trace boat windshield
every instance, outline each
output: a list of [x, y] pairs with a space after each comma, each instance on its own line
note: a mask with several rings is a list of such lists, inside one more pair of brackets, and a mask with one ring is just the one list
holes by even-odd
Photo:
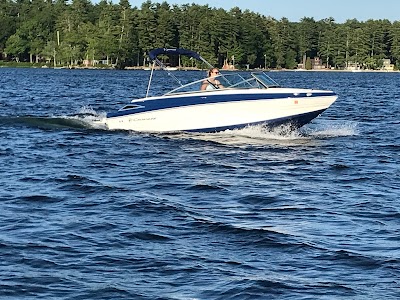
[[[241, 73], [225, 73], [220, 75], [216, 77], [219, 82], [223, 85], [224, 89], [264, 89], [274, 87], [279, 87], [279, 84], [277, 83], [267, 75], [263, 72], [254, 72], [250, 73], [245, 72]], [[165, 94], [166, 95], [181, 93], [196, 92], [203, 92], [205, 91], [200, 91], [200, 87], [203, 81], [208, 78], [203, 78], [203, 79], [195, 81], [185, 85], [179, 87]]]
[[280, 85], [267, 75], [263, 72], [254, 72], [250, 74], [259, 82], [267, 88], [275, 87], [279, 87]]

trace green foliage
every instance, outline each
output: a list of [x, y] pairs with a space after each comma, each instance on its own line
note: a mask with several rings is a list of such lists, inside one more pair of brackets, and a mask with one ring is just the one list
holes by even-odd
[[318, 23], [312, 18], [308, 18], [306, 17], [301, 19], [299, 24], [297, 24], [296, 29], [297, 40], [299, 52], [298, 50], [298, 55], [299, 63], [305, 54], [308, 57], [316, 57], [318, 50], [318, 41], [320, 30], [319, 32]]
[[312, 63], [310, 57], [307, 57], [305, 65], [305, 69], [307, 70], [311, 70], [312, 68]]
[[400, 22], [395, 21], [390, 29], [389, 35], [390, 37], [391, 43], [392, 45], [390, 49], [389, 49], [392, 60], [396, 62], [397, 69], [400, 69]]
[[[317, 21], [312, 18], [304, 17], [298, 22], [291, 22], [285, 18], [279, 20], [235, 7], [228, 11], [198, 4], [171, 5], [166, 2], [154, 3], [150, 0], [145, 1], [139, 7], [131, 7], [129, 0], [119, 0], [118, 4], [105, 0], [101, 0], [94, 4], [87, 0], [56, 0], [52, 1], [32, 0], [0, 0], [0, 58], [13, 59], [17, 61], [44, 62], [60, 65], [92, 64], [100, 61], [120, 68], [131, 65], [144, 65], [150, 50], [159, 47], [179, 47], [191, 49], [198, 52], [213, 64], [221, 66], [226, 60], [238, 67], [260, 67], [293, 69], [307, 57], [306, 68], [311, 69], [311, 59], [318, 56], [325, 67], [343, 68], [351, 64], [374, 69], [381, 67], [383, 59], [390, 58], [393, 64], [400, 67], [400, 23], [386, 20], [369, 20], [362, 23], [354, 19], [338, 25], [332, 17]], [[165, 56], [164, 61], [173, 65], [179, 64], [189, 67], [202, 67], [192, 60], [185, 58], [179, 61], [169, 61]]]

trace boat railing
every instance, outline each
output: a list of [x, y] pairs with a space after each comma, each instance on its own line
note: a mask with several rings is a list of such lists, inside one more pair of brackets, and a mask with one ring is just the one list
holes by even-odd
[[[220, 81], [225, 90], [231, 88], [239, 89], [260, 88], [264, 88], [264, 85], [259, 84], [255, 77], [245, 78], [239, 74], [236, 73], [228, 74], [223, 73], [215, 78]], [[164, 94], [164, 95], [179, 94], [191, 92], [206, 92], [200, 90], [202, 82], [208, 79], [204, 78], [191, 82], [182, 86], [176, 88]]]
[[164, 95], [168, 95], [187, 92], [192, 92], [200, 90], [200, 87], [203, 80], [204, 82], [204, 77], [203, 79], [197, 80], [193, 82], [191, 82], [182, 86], [180, 86], [164, 94]]

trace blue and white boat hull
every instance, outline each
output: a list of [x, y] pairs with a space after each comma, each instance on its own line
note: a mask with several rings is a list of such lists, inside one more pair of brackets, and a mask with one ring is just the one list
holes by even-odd
[[108, 114], [104, 122], [109, 130], [130, 130], [142, 132], [166, 132], [185, 131], [214, 132], [229, 129], [241, 128], [251, 125], [263, 124], [270, 127], [288, 123], [295, 128], [300, 127], [314, 119], [331, 105], [337, 99], [337, 95], [330, 91], [305, 89], [279, 88], [265, 89], [225, 89], [208, 92], [196, 92], [167, 95], [146, 98], [132, 101], [131, 104], [115, 112]]

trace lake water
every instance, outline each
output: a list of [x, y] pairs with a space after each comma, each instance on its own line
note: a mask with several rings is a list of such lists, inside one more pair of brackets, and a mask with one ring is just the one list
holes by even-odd
[[[22, 69], [0, 68], [0, 299], [317, 299], [400, 299], [400, 73], [290, 72], [271, 72], [270, 76], [285, 86], [319, 88], [337, 91], [338, 101], [311, 124], [292, 134], [269, 132], [258, 127], [212, 134], [149, 134], [95, 129], [91, 124], [91, 114], [102, 116], [145, 94], [149, 73], [145, 71]], [[201, 78], [205, 72], [173, 72], [183, 80]], [[159, 88], [163, 79], [157, 71], [154, 88]]]

